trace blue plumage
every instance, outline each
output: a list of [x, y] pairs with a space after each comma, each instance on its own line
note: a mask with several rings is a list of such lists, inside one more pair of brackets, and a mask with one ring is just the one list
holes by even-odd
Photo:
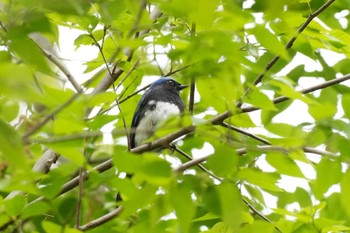
[[174, 80], [170, 78], [161, 78], [152, 84], [150, 88], [146, 91], [139, 102], [133, 117], [131, 128], [130, 137], [130, 147], [132, 148], [136, 147], [140, 145], [151, 136], [156, 131], [158, 124], [166, 119], [172, 115], [177, 115], [184, 111], [184, 105], [180, 97], [179, 92], [183, 89], [187, 87], [187, 85], [182, 85]]

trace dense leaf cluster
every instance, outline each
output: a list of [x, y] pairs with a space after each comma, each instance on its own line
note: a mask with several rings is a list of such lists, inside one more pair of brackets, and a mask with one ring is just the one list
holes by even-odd
[[[350, 37], [349, 16], [350, 2], [346, 0], [94, 0], [87, 1], [68, 0], [6, 0], [0, 3], [0, 232], [7, 232], [178, 232], [252, 232], [294, 232], [346, 232], [350, 230], [350, 89], [347, 81], [350, 77]], [[187, 109], [181, 119], [167, 120], [146, 145], [129, 150], [127, 140], [132, 115], [142, 92], [156, 76], [169, 76], [192, 86], [182, 93]], [[63, 27], [80, 32], [74, 40], [75, 49], [97, 54], [95, 58], [73, 61], [58, 51], [70, 34], [59, 35]], [[67, 64], [77, 61], [86, 67], [84, 75], [75, 76]], [[115, 203], [116, 193], [121, 193], [123, 201]], [[134, 173], [133, 179], [124, 178], [126, 173]]]

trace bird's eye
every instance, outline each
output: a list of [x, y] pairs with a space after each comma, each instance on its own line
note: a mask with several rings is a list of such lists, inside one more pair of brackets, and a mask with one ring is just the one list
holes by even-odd
[[168, 83], [169, 84], [173, 86], [175, 84], [173, 80], [169, 80]]

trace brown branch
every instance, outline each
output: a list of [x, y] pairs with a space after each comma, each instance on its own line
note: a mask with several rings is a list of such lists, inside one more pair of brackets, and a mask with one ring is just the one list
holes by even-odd
[[273, 225], [276, 230], [281, 233], [283, 233], [283, 231], [269, 219], [253, 207], [252, 204], [250, 204], [244, 197], [242, 198], [244, 203], [248, 206], [253, 213], [257, 215], [264, 220], [269, 223]]
[[85, 231], [96, 227], [101, 225], [111, 220], [117, 216], [122, 212], [122, 208], [120, 205], [119, 207], [95, 220], [92, 221], [84, 225], [79, 227], [79, 230]]
[[33, 126], [23, 134], [22, 139], [25, 144], [27, 139], [27, 138], [36, 132], [41, 128], [56, 115], [65, 108], [75, 101], [80, 95], [80, 93], [76, 93], [66, 101], [66, 102], [59, 106], [50, 113], [47, 115], [42, 119], [35, 125]]
[[33, 167], [33, 171], [40, 172], [45, 174], [49, 172], [52, 165], [53, 164], [58, 160], [59, 156], [58, 154], [53, 151], [49, 149], [47, 149], [39, 159], [38, 159]]
[[232, 125], [225, 123], [227, 122], [223, 122], [220, 124], [224, 127], [237, 132], [252, 138], [256, 140], [261, 142], [266, 145], [271, 145], [271, 143], [270, 143], [266, 140], [253, 134], [243, 130], [239, 128]]
[[[285, 46], [286, 50], [290, 49], [293, 45], [293, 44], [299, 36], [311, 22], [311, 21], [330, 6], [335, 0], [329, 0], [317, 10], [313, 13], [311, 13], [307, 19], [298, 29], [294, 36], [289, 40]], [[281, 57], [277, 55], [266, 65], [263, 72], [258, 75], [258, 76], [253, 83], [252, 86], [255, 86], [260, 83], [266, 74], [280, 58]], [[252, 87], [248, 87], [245, 92], [244, 95], [245, 96], [250, 92], [251, 88]], [[240, 106], [240, 104], [237, 105]]]
[[193, 65], [187, 65], [183, 67], [181, 67], [175, 70], [171, 70], [171, 71], [164, 75], [164, 77], [168, 77], [172, 75], [188, 68], [192, 66]]
[[131, 30], [130, 31], [128, 35], [129, 35], [129, 37], [136, 32], [137, 33], [140, 21], [141, 21], [142, 15], [143, 12], [147, 5], [147, 1], [145, 0], [141, 0], [140, 3], [140, 5], [139, 10]]
[[325, 151], [320, 150], [315, 148], [309, 147], [303, 147], [303, 151], [307, 153], [317, 154], [319, 155], [326, 156], [330, 158], [334, 158], [338, 157], [338, 155], [331, 152]]
[[[169, 145], [173, 141], [184, 135], [194, 132], [196, 128], [195, 126], [187, 126], [175, 132], [153, 141], [147, 144], [142, 145], [132, 149], [131, 152], [136, 153], [141, 153], [147, 151], [153, 150], [160, 147]], [[328, 81], [325, 83], [314, 86], [303, 90], [301, 93], [308, 93], [340, 83], [350, 79], [350, 74], [343, 77]], [[88, 174], [92, 171], [103, 172], [109, 169], [113, 166], [112, 159], [109, 159], [96, 166], [91, 170], [83, 174], [83, 178], [85, 181], [88, 177]], [[174, 169], [178, 172], [183, 171], [200, 163], [206, 160], [210, 155], [188, 161], [190, 162], [185, 163], [176, 169]], [[79, 183], [79, 177], [75, 177], [64, 185], [58, 197], [63, 194], [76, 187]], [[227, 111], [215, 117], [210, 120], [210, 123], [215, 124], [219, 124], [232, 115], [231, 111]], [[329, 156], [337, 156], [332, 153], [309, 148], [310, 147], [306, 147], [302, 149], [307, 153], [312, 153]], [[281, 147], [263, 146], [257, 147], [260, 151], [266, 150], [265, 151], [269, 150], [286, 152], [286, 149]], [[237, 155], [241, 155], [247, 152], [247, 148], [241, 148], [236, 150]], [[259, 110], [258, 108], [245, 108], [239, 113], [249, 112]], [[27, 206], [40, 201], [44, 200], [44, 197], [42, 196], [29, 203]], [[287, 98], [282, 101], [277, 102], [280, 103], [289, 99]]]
[[[334, 85], [339, 84], [348, 80], [350, 80], [350, 74], [348, 74], [340, 78], [336, 78], [317, 85], [307, 88], [304, 89], [300, 91], [299, 92], [303, 94], [308, 94], [315, 91], [327, 88]], [[241, 112], [244, 113], [252, 112], [253, 111], [260, 110], [260, 108], [252, 107], [254, 106], [251, 106], [247, 107], [241, 108]], [[281, 96], [272, 100], [273, 103], [276, 104], [284, 102], [288, 100], [289, 100], [289, 98], [285, 96]]]
[[[85, 225], [80, 227], [79, 229], [85, 231], [94, 228], [107, 222], [118, 216], [122, 212], [122, 207], [118, 207], [118, 208], [104, 215], [97, 219], [90, 222]], [[275, 151], [280, 152], [287, 153], [295, 149], [288, 150], [285, 148], [277, 146], [259, 146], [257, 147], [236, 149], [235, 151], [238, 155], [242, 155], [250, 151], [257, 151], [264, 152]], [[203, 162], [207, 160], [211, 155], [207, 155], [197, 159], [192, 159], [192, 160], [181, 165], [177, 168], [173, 170], [176, 172], [183, 172], [188, 169], [194, 166], [199, 166]], [[280, 232], [282, 231], [276, 226], [268, 219], [258, 211], [249, 203], [245, 200], [243, 200], [252, 211], [270, 223], [273, 224], [276, 229]], [[307, 148], [307, 151], [303, 147], [304, 152], [313, 153], [324, 155], [329, 155], [336, 156], [331, 153], [326, 151], [322, 151], [312, 148]], [[222, 180], [221, 178], [213, 177], [220, 180]], [[185, 152], [185, 157], [189, 156]]]
[[119, 103], [122, 103], [134, 96], [143, 91], [147, 89], [152, 85], [150, 84], [148, 85], [147, 85], [144, 87], [138, 90], [124, 98], [119, 101]]
[[3, 30], [3, 31], [7, 33], [8, 31], [6, 27], [0, 19], [0, 26]]
[[[118, 67], [118, 63], [116, 63], [113, 68], [113, 70], [112, 74], [107, 73], [94, 90], [93, 93], [99, 93], [108, 89], [115, 81], [115, 80], [125, 71], [119, 68]], [[157, 18], [161, 16], [161, 15], [160, 11], [156, 8], [150, 13], [150, 18], [155, 21]], [[127, 61], [131, 61], [131, 60], [133, 56], [133, 51], [130, 49], [126, 48], [124, 51], [125, 56], [127, 56]], [[151, 30], [147, 29], [140, 32], [136, 35], [134, 36], [139, 37], [146, 34]]]
[[[28, 143], [30, 142], [35, 143], [53, 143], [57, 142], [77, 139], [81, 138], [85, 138], [99, 136], [103, 134], [99, 131], [95, 131], [91, 132], [85, 132], [72, 135], [67, 135], [55, 137], [44, 139], [26, 139], [25, 142]], [[332, 86], [350, 80], [350, 73], [340, 78], [336, 78], [314, 86], [301, 90], [299, 93], [306, 94]], [[233, 126], [229, 126], [229, 125], [222, 122], [233, 115], [232, 111], [227, 111], [214, 117], [208, 122], [218, 125], [222, 125], [225, 127], [230, 127], [232, 130], [234, 127], [237, 132], [239, 129]], [[261, 109], [253, 106], [246, 107], [240, 109], [242, 110], [236, 114], [252, 112]], [[289, 100], [289, 98], [284, 96], [280, 96], [271, 101], [276, 104]], [[194, 126], [193, 131], [189, 132], [186, 127], [184, 131], [180, 130], [180, 137], [184, 135], [183, 133], [181, 136], [181, 132], [185, 133], [189, 133], [194, 132], [195, 128]], [[266, 144], [268, 143], [266, 140], [262, 139], [263, 140], [255, 138]], [[139, 92], [142, 91], [148, 87], [149, 85], [137, 91]], [[126, 98], [130, 98], [132, 96], [128, 96], [120, 101], [121, 102], [125, 101]], [[249, 136], [247, 132], [239, 132]], [[120, 134], [120, 131], [116, 131], [115, 134]], [[54, 115], [50, 114], [49, 120]], [[251, 137], [255, 137], [252, 134]]]
[[[189, 107], [189, 111], [191, 114], [192, 116], [194, 113], [194, 106], [195, 90], [195, 79], [193, 76], [191, 79], [190, 90]], [[192, 36], [194, 36], [196, 33], [196, 24], [194, 23], [192, 23], [191, 29], [190, 31]]]
[[78, 199], [76, 209], [76, 221], [75, 226], [78, 230], [80, 228], [81, 222], [81, 206], [83, 195], [83, 182], [84, 184], [83, 173], [84, 173], [83, 168], [80, 168], [79, 171], [79, 176], [78, 174], [79, 180], [79, 186]]
[[[209, 175], [210, 176], [214, 178], [219, 181], [222, 181], [223, 179], [217, 176], [209, 170], [202, 165], [200, 164], [196, 165], [203, 171]], [[174, 150], [186, 158], [191, 161], [192, 159], [193, 161], [193, 158], [185, 152], [183, 151], [179, 148], [174, 145], [173, 146]]]
[[73, 75], [65, 65], [53, 54], [46, 50], [39, 47], [46, 57], [62, 71], [70, 82], [74, 88], [78, 93], [83, 93], [84, 91], [76, 80]]
[[[265, 152], [277, 152], [288, 153], [299, 149], [297, 148], [287, 148], [279, 146], [264, 145], [264, 146], [249, 147], [245, 148], [240, 148], [235, 150], [235, 153], [240, 156], [247, 153], [248, 151]], [[208, 159], [212, 154], [204, 156], [192, 160], [181, 165], [177, 168], [174, 170], [177, 172], [183, 172], [188, 169], [199, 164], [200, 164]], [[298, 148], [301, 149], [307, 153], [311, 153], [328, 156], [332, 157], [336, 157], [337, 155], [327, 151], [323, 151], [313, 148], [307, 147], [303, 147], [305, 148]]]
[[189, 111], [191, 114], [192, 116], [194, 113], [194, 105], [195, 89], [195, 78], [193, 78], [191, 79], [190, 90], [189, 106]]

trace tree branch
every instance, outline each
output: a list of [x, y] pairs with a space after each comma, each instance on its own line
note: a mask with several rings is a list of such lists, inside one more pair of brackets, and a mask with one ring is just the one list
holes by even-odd
[[[209, 170], [202, 165], [200, 164], [198, 164], [198, 166], [199, 168], [210, 176], [214, 178], [219, 181], [222, 181], [223, 179], [217, 176]], [[193, 158], [185, 152], [183, 151], [179, 148], [174, 145], [173, 146], [174, 150], [189, 160], [193, 160]]]
[[[105, 76], [96, 87], [93, 92], [94, 93], [98, 93], [106, 90], [113, 84], [117, 77], [118, 77], [125, 71], [117, 67], [119, 63], [116, 63], [113, 68], [113, 70], [112, 74], [107, 73]], [[161, 16], [161, 15], [160, 11], [156, 8], [150, 13], [150, 18], [155, 21], [157, 18]], [[132, 50], [127, 48], [124, 52], [125, 56], [127, 56], [127, 61], [131, 61], [131, 60], [133, 56], [133, 52]], [[141, 36], [146, 34], [151, 30], [147, 29], [138, 33], [136, 36]]]
[[40, 48], [41, 50], [48, 59], [54, 64], [63, 72], [74, 88], [78, 93], [83, 93], [84, 91], [76, 80], [72, 74], [68, 69], [55, 55], [44, 49]]
[[[112, 220], [113, 218], [118, 216], [122, 210], [121, 206], [116, 209], [104, 215], [99, 218], [88, 223], [80, 227], [79, 229], [85, 231], [96, 227], [103, 224], [108, 221]], [[234, 150], [238, 155], [242, 155], [250, 151], [254, 151], [267, 152], [274, 151], [287, 153], [295, 149], [286, 150], [286, 148], [277, 146], [257, 146], [257, 147], [246, 149], [248, 148], [242, 148]], [[194, 166], [199, 166], [203, 162], [207, 160], [211, 155], [207, 155], [200, 158], [194, 159], [179, 166], [179, 167], [173, 170], [176, 172], [183, 172], [188, 169]], [[328, 155], [337, 156], [329, 152], [319, 150], [312, 148], [306, 148], [308, 149], [303, 148], [304, 152], [313, 153], [324, 155]], [[268, 222], [273, 223], [259, 212], [245, 200], [244, 201], [252, 211]], [[281, 232], [279, 228], [273, 224], [278, 231]], [[214, 178], [221, 180], [221, 178], [219, 178], [214, 175]], [[185, 152], [185, 157], [189, 157], [188, 156]], [[86, 178], [88, 176], [83, 176]]]
[[[340, 78], [336, 78], [317, 85], [307, 88], [304, 89], [300, 91], [299, 92], [303, 94], [308, 94], [315, 91], [327, 88], [334, 85], [339, 84], [348, 80], [350, 80], [350, 74], [348, 74]], [[290, 99], [291, 98], [289, 98], [285, 96], [280, 96], [271, 101], [275, 104], [281, 103]], [[241, 108], [241, 112], [244, 113], [252, 112], [253, 111], [260, 110], [260, 108], [252, 107], [254, 106], [251, 106], [247, 107]]]
[[[169, 145], [173, 141], [184, 135], [194, 132], [196, 128], [195, 126], [187, 126], [175, 132], [153, 141], [147, 144], [142, 145], [132, 149], [131, 152], [136, 153], [141, 153], [147, 151], [153, 150], [160, 147]], [[305, 94], [337, 84], [345, 81], [350, 79], [350, 73], [348, 75], [328, 81], [322, 84], [317, 85], [303, 90], [300, 92]], [[83, 174], [82, 176], [85, 181], [88, 177], [88, 174], [92, 171], [103, 172], [109, 169], [113, 166], [112, 159], [109, 159], [96, 166], [91, 170]], [[178, 172], [183, 171], [200, 163], [206, 160], [210, 155], [195, 159], [183, 164], [176, 169], [174, 169]], [[76, 187], [79, 183], [79, 177], [75, 177], [64, 185], [58, 197], [63, 194]], [[231, 111], [227, 111], [217, 116], [212, 118], [208, 123], [216, 124], [220, 124], [226, 119], [233, 115]], [[323, 151], [308, 147], [304, 147], [303, 150], [307, 153], [313, 153], [328, 156], [337, 156], [334, 154], [329, 152]], [[275, 151], [288, 152], [286, 148], [269, 146], [260, 146], [256, 148], [260, 151]], [[259, 110], [259, 108], [250, 107], [248, 108], [243, 108], [240, 113], [250, 112], [252, 111]], [[237, 155], [241, 155], [247, 152], [247, 148], [241, 148], [236, 150]], [[275, 103], [280, 103], [289, 99], [285, 97], [279, 97], [274, 100]], [[27, 205], [28, 206], [34, 203], [44, 200], [43, 196], [34, 200]], [[251, 150], [253, 148], [248, 148]]]
[[75, 101], [80, 95], [80, 93], [76, 93], [66, 101], [66, 102], [59, 106], [50, 113], [47, 115], [40, 121], [37, 124], [33, 126], [23, 134], [22, 139], [25, 144], [26, 142], [28, 137], [35, 133], [36, 132], [41, 128], [56, 115], [65, 108]]
[[[48, 122], [52, 117], [56, 115], [66, 107], [72, 103], [82, 92], [79, 92], [73, 96], [68, 100], [60, 106], [58, 107], [40, 121], [26, 132], [24, 134], [22, 137], [23, 142], [27, 144], [28, 138], [28, 137], [35, 133], [36, 132]], [[99, 93], [103, 91], [108, 89], [113, 82], [109, 76], [109, 73], [97, 86], [94, 90], [93, 93]], [[151, 13], [150, 15], [151, 19], [155, 20], [162, 15], [160, 12], [156, 7]], [[119, 77], [123, 72], [124, 71], [120, 69], [115, 66], [113, 70], [113, 74], [115, 77]], [[128, 60], [130, 60], [132, 56], [132, 52], [130, 50], [126, 50], [125, 54], [127, 54], [128, 58]], [[97, 73], [96, 75], [86, 83], [86, 86], [89, 86], [95, 78], [99, 77]], [[41, 164], [41, 165], [36, 167], [40, 167], [46, 169], [42, 172], [48, 172], [45, 167], [46, 166], [42, 166], [42, 164], [46, 164], [46, 162], [41, 159], [40, 158]], [[53, 152], [49, 154], [53, 155], [47, 160], [51, 161], [55, 160], [55, 153]], [[141, 31], [139, 34], [140, 36], [145, 34], [149, 32], [148, 28], [147, 30]], [[119, 52], [117, 51], [116, 51], [115, 55]]]
[[119, 207], [95, 220], [92, 221], [84, 225], [79, 227], [79, 230], [85, 231], [96, 227], [105, 223], [111, 220], [117, 216], [122, 212], [122, 208], [120, 205]]
[[79, 184], [78, 199], [76, 209], [76, 219], [75, 226], [78, 230], [80, 228], [81, 222], [81, 206], [83, 195], [83, 186], [84, 182], [83, 173], [84, 173], [83, 168], [80, 168], [79, 171], [79, 176], [78, 174], [79, 180]]
[[[298, 37], [305, 29], [315, 17], [316, 17], [330, 6], [335, 0], [329, 0], [317, 10], [313, 13], [311, 13], [307, 19], [298, 29], [294, 36], [289, 40], [285, 46], [286, 51], [287, 50], [291, 48]], [[259, 74], [251, 86], [255, 86], [259, 84], [261, 82], [265, 75], [273, 66], [280, 58], [281, 57], [277, 55], [266, 65], [263, 72]], [[243, 97], [247, 95], [250, 91], [252, 87], [248, 87], [245, 92], [243, 96]], [[240, 106], [240, 104], [237, 105]]]
[[224, 127], [237, 132], [252, 138], [256, 140], [261, 142], [266, 145], [271, 145], [268, 141], [251, 133], [245, 131], [239, 128], [232, 125], [225, 123], [227, 122], [223, 122], [220, 124]]
[[[240, 156], [247, 153], [248, 151], [265, 152], [276, 152], [289, 153], [293, 151], [300, 149], [298, 148], [287, 148], [279, 146], [264, 145], [264, 146], [249, 147], [245, 148], [240, 148], [235, 150], [235, 153]], [[207, 160], [212, 154], [204, 156], [194, 159], [181, 165], [177, 168], [174, 170], [177, 172], [182, 172]], [[307, 153], [312, 153], [316, 154], [329, 156], [334, 157], [338, 156], [337, 155], [327, 151], [323, 151], [316, 149], [308, 147], [300, 148]]]

